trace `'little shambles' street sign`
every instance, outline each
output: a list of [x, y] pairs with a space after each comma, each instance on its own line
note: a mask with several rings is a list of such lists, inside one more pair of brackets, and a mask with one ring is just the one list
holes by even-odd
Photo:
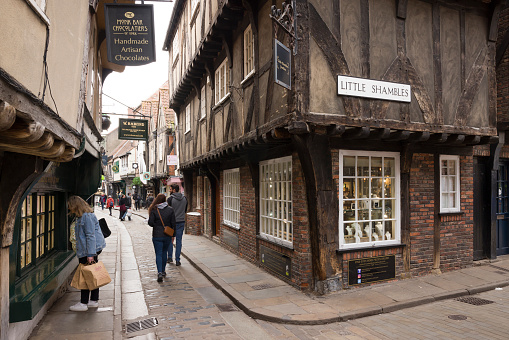
[[156, 61], [153, 10], [153, 5], [135, 5], [113, 4], [105, 4], [107, 51], [108, 61], [119, 65], [136, 66], [147, 64]]
[[275, 63], [274, 61], [275, 69], [275, 82], [280, 85], [290, 90], [291, 88], [291, 53], [289, 48], [288, 48], [276, 39], [275, 42], [275, 47], [274, 51], [275, 55]]
[[148, 138], [148, 120], [134, 119], [119, 119], [118, 139], [123, 140], [141, 140], [146, 141]]
[[411, 102], [411, 85], [396, 83], [346, 76], [342, 76], [338, 75], [338, 95], [361, 97], [386, 100], [390, 101]]

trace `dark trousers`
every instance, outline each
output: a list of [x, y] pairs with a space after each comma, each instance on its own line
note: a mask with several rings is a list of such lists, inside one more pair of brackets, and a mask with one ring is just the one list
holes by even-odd
[[[94, 301], [98, 301], [99, 299], [99, 288], [98, 288], [91, 291], [89, 290], [81, 290], [81, 303], [86, 304], [91, 300]], [[78, 259], [79, 263], [86, 264], [87, 262], [87, 257], [83, 257]], [[94, 261], [97, 262], [98, 260], [98, 255], [94, 256]]]
[[112, 216], [112, 208], [114, 207], [110, 207], [108, 208], [110, 212], [110, 216]]

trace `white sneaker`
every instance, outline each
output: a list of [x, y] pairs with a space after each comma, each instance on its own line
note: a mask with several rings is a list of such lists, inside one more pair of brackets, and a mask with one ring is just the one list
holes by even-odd
[[79, 302], [74, 305], [70, 306], [69, 310], [72, 311], [78, 312], [87, 311], [88, 309], [88, 308], [87, 304], [84, 304], [80, 302]]
[[97, 308], [98, 306], [98, 301], [89, 300], [88, 305], [87, 303], [88, 308]]

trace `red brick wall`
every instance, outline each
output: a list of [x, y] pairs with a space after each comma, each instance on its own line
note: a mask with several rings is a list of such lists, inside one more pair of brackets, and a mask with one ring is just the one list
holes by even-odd
[[412, 275], [421, 275], [428, 274], [431, 270], [433, 266], [433, 251], [434, 219], [434, 156], [431, 154], [414, 154], [410, 174], [409, 192], [410, 204], [410, 240], [411, 258], [410, 262]]
[[252, 259], [255, 261], [257, 260], [256, 238], [257, 234], [256, 215], [256, 208], [255, 189], [252, 182], [251, 173], [248, 166], [244, 166], [239, 169], [240, 175], [240, 198], [241, 196], [240, 205], [240, 222], [241, 228], [239, 232], [239, 255], [245, 258]]
[[473, 156], [460, 156], [460, 175], [461, 199], [460, 201], [462, 214], [441, 216], [440, 237], [441, 241], [440, 266], [441, 271], [448, 271], [463, 268], [472, 264], [473, 258]]

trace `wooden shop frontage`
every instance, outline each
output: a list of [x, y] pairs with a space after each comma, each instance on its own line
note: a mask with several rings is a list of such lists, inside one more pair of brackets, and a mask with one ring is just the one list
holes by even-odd
[[497, 143], [495, 48], [500, 3], [481, 1], [458, 2], [409, 0], [343, 1], [298, 1], [293, 5], [260, 1], [226, 1], [216, 2], [176, 1], [165, 44], [170, 56], [170, 105], [177, 113], [180, 165], [192, 214], [188, 214], [188, 232], [208, 237], [297, 287], [324, 293], [337, 290], [464, 268], [474, 263], [474, 147]]

